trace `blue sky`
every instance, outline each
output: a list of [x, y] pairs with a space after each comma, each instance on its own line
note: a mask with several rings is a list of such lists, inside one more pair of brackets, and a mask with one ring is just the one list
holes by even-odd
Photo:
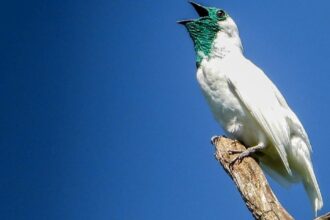
[[[114, 220], [143, 219], [229, 219], [252, 219], [231, 181], [213, 157], [214, 150], [209, 142], [211, 136], [224, 133], [214, 121], [196, 82], [193, 45], [185, 29], [175, 23], [178, 19], [198, 17], [187, 1], [103, 1], [35, 1], [12, 1], [2, 4], [0, 16], [2, 30], [0, 38], [1, 52], [0, 66], [1, 70], [0, 92], [2, 96], [0, 135], [0, 219], [110, 219]], [[224, 8], [238, 24], [246, 56], [263, 69], [279, 88], [304, 125], [309, 135], [314, 149], [313, 162], [325, 203], [321, 213], [330, 212], [329, 140], [329, 106], [330, 56], [329, 3], [325, 1], [314, 3], [310, 1], [225, 1], [204, 0], [199, 3]], [[301, 185], [286, 189], [271, 181], [271, 185], [281, 202], [296, 219], [312, 219], [313, 212]]]

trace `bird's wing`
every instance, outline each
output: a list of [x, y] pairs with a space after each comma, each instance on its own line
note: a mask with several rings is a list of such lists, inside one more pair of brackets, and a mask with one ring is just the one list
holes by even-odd
[[283, 96], [279, 91], [275, 85], [273, 85], [273, 89], [276, 97], [284, 109], [286, 114], [287, 122], [288, 123], [290, 127], [291, 135], [296, 135], [302, 138], [306, 144], [306, 145], [311, 153], [312, 149], [312, 148], [307, 134], [303, 126], [296, 115], [290, 108], [285, 100]]
[[231, 90], [241, 104], [256, 121], [264, 131], [268, 138], [276, 149], [289, 175], [291, 175], [291, 170], [289, 166], [285, 147], [289, 145], [290, 141], [290, 131], [289, 126], [286, 120], [286, 115], [284, 109], [276, 96], [276, 92], [274, 91], [273, 84], [261, 70], [252, 63], [248, 62], [232, 71], [234, 72], [228, 76], [228, 84]]
[[292, 135], [299, 136], [305, 143], [310, 153], [311, 151], [312, 153], [312, 148], [307, 134], [304, 128], [298, 118], [295, 114], [294, 112], [289, 109], [289, 110], [287, 113], [287, 120], [289, 125], [291, 129], [290, 128]]

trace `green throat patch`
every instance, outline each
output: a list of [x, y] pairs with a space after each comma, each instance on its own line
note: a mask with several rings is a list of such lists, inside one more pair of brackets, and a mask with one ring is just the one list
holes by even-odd
[[217, 23], [214, 23], [212, 20], [205, 18], [194, 22], [191, 22], [187, 24], [187, 28], [192, 39], [194, 43], [194, 46], [197, 57], [196, 58], [196, 62], [198, 67], [203, 58], [203, 55], [207, 56], [211, 53], [212, 45], [217, 33], [220, 29]]
[[[229, 16], [223, 11], [216, 8], [207, 8], [208, 16], [201, 17], [198, 19], [189, 22], [185, 25], [193, 41], [196, 54], [196, 62], [197, 66], [199, 66], [204, 56], [208, 57], [211, 51], [212, 46], [217, 34], [221, 29], [218, 23], [219, 21], [224, 20]], [[224, 13], [222, 17], [218, 17], [219, 11], [220, 11]]]

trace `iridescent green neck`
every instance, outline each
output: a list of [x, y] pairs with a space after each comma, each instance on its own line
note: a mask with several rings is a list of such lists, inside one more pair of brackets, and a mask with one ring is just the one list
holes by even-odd
[[220, 28], [219, 26], [213, 19], [203, 18], [193, 22], [189, 22], [186, 26], [193, 41], [196, 54], [196, 63], [198, 67], [204, 57], [204, 56], [208, 57], [210, 53], [212, 48], [212, 45], [216, 37], [217, 32], [221, 29]]

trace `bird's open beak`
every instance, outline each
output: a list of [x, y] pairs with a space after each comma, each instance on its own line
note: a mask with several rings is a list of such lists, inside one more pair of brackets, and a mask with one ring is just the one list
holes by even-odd
[[203, 6], [197, 3], [190, 1], [189, 2], [194, 8], [200, 17], [208, 16], [208, 10]]
[[[208, 16], [208, 10], [203, 6], [197, 3], [190, 1], [189, 2], [194, 8], [200, 17]], [[178, 24], [180, 24], [184, 25], [194, 20], [192, 19], [184, 19], [186, 20], [177, 21]]]

